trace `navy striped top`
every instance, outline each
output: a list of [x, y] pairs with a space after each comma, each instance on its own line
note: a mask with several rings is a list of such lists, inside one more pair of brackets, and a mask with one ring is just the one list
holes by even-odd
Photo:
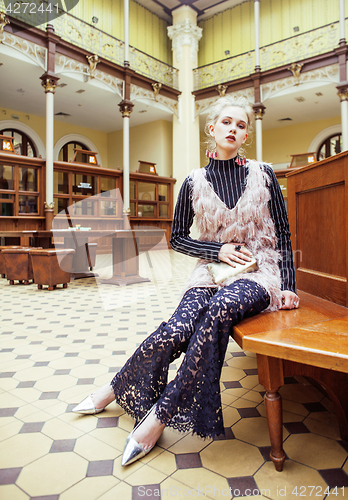
[[[188, 176], [184, 181], [179, 193], [175, 210], [170, 243], [173, 249], [179, 252], [195, 257], [213, 261], [220, 262], [218, 255], [220, 249], [224, 243], [194, 240], [189, 236], [195, 213], [192, 206], [192, 186]], [[277, 247], [281, 254], [280, 266], [282, 285], [282, 290], [289, 290], [296, 293], [296, 282], [289, 226], [284, 201], [279, 184], [272, 168], [264, 163], [262, 167], [269, 177], [268, 187], [271, 195], [269, 203], [270, 214], [274, 222], [276, 234], [278, 240]], [[247, 166], [239, 166], [234, 159], [226, 160], [211, 159], [209, 163], [205, 168], [207, 181], [211, 184], [216, 193], [229, 209], [234, 208], [245, 189], [249, 170]]]

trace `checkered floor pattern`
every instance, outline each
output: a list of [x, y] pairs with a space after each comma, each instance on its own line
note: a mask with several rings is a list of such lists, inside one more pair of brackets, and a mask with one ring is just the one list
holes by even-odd
[[[6, 279], [0, 279], [1, 307], [0, 320], [0, 498], [6, 500], [119, 500], [194, 498], [227, 499], [239, 497], [276, 499], [285, 498], [348, 498], [348, 444], [341, 441], [336, 418], [330, 400], [305, 379], [299, 377], [288, 379], [282, 389], [284, 416], [284, 447], [287, 457], [283, 472], [276, 472], [269, 458], [269, 440], [263, 400], [263, 388], [258, 382], [255, 355], [241, 351], [231, 338], [223, 369], [221, 382], [225, 435], [215, 440], [206, 440], [166, 429], [153, 451], [143, 459], [125, 468], [121, 467], [121, 457], [125, 439], [133, 427], [133, 422], [115, 402], [102, 413], [95, 416], [79, 416], [71, 412], [72, 408], [96, 388], [108, 382], [142, 340], [175, 310], [184, 284], [194, 264], [194, 260], [170, 251], [165, 257], [160, 253], [140, 256], [140, 275], [150, 273], [154, 281], [120, 288], [109, 285], [102, 286], [95, 278], [75, 280], [66, 289], [38, 290], [36, 285], [9, 285]], [[108, 272], [108, 266], [103, 256], [98, 256], [100, 277]], [[172, 378], [180, 363], [178, 359], [169, 371]]]

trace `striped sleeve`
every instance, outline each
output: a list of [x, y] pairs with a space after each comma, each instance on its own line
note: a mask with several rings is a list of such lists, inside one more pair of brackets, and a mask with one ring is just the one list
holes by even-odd
[[170, 243], [173, 250], [180, 252], [193, 257], [219, 262], [218, 254], [223, 243], [201, 241], [190, 238], [190, 229], [193, 223], [194, 215], [191, 198], [192, 192], [192, 187], [188, 178], [186, 178], [182, 185], [178, 196], [173, 221]]
[[280, 253], [280, 260], [279, 265], [281, 274], [282, 286], [282, 290], [288, 290], [296, 293], [296, 281], [292, 247], [290, 237], [290, 232], [288, 220], [283, 197], [280, 187], [274, 172], [270, 166], [265, 164], [263, 167], [270, 179], [269, 188], [270, 189], [271, 197], [269, 204], [270, 214], [274, 222], [276, 234], [278, 240], [277, 249]]

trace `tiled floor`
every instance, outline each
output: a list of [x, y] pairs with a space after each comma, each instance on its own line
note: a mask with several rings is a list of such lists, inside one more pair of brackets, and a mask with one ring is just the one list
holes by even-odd
[[[105, 500], [193, 498], [228, 498], [243, 496], [275, 499], [286, 498], [343, 498], [348, 495], [348, 445], [340, 440], [336, 418], [330, 411], [330, 401], [304, 379], [289, 379], [282, 389], [284, 416], [284, 446], [287, 456], [283, 473], [276, 472], [269, 458], [269, 441], [263, 401], [263, 387], [259, 385], [254, 354], [243, 352], [231, 339], [222, 374], [221, 387], [226, 434], [222, 439], [205, 440], [166, 429], [154, 450], [142, 460], [122, 469], [120, 462], [125, 439], [133, 426], [133, 421], [114, 403], [98, 416], [76, 416], [70, 409], [96, 388], [108, 381], [146, 335], [162, 321], [167, 319], [176, 307], [181, 290], [194, 263], [192, 259], [171, 252], [152, 255], [152, 269], [146, 255], [141, 256], [141, 273], [154, 276], [155, 284], [142, 284], [120, 289], [111, 285], [98, 286], [93, 278], [72, 282], [67, 289], [37, 290], [35, 285], [9, 285], [5, 279], [0, 280], [1, 299], [0, 348], [0, 498], [4, 500], [30, 499], [43, 500]], [[99, 269], [100, 274], [109, 272], [105, 267]], [[178, 363], [170, 369], [172, 376]]]

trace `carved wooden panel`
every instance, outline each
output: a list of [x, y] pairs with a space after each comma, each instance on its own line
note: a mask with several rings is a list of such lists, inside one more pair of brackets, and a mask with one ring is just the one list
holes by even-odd
[[289, 174], [288, 183], [289, 218], [295, 262], [297, 283], [299, 289], [342, 305], [347, 306], [347, 234], [348, 228], [346, 200], [347, 196], [347, 179], [348, 158], [345, 152]]

